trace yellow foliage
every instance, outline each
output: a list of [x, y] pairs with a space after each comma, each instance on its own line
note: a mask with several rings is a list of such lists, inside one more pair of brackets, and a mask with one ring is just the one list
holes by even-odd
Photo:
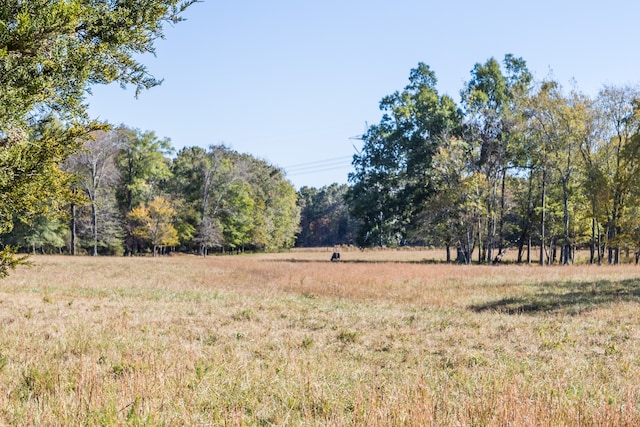
[[150, 202], [133, 209], [129, 214], [128, 218], [133, 227], [131, 232], [133, 236], [149, 241], [154, 249], [154, 255], [157, 247], [173, 246], [178, 244], [178, 234], [173, 224], [176, 213], [175, 209], [170, 201], [163, 197], [158, 196]]

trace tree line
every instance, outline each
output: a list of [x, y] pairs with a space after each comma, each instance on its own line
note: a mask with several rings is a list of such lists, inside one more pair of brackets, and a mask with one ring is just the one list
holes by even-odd
[[71, 176], [72, 203], [56, 217], [41, 215], [26, 223], [16, 216], [11, 232], [2, 236], [3, 243], [32, 251], [95, 254], [130, 254], [149, 253], [154, 255], [171, 250], [205, 255], [210, 251], [274, 250], [292, 246], [299, 219], [295, 188], [284, 178], [283, 170], [246, 154], [241, 154], [221, 145], [208, 147], [186, 147], [175, 153], [168, 140], [159, 138], [151, 131], [142, 132], [122, 126], [114, 129], [94, 131], [85, 142], [82, 149], [65, 160], [61, 168]]
[[566, 91], [553, 77], [535, 82], [523, 59], [507, 54], [501, 63], [493, 58], [475, 65], [461, 92], [460, 106], [449, 96], [438, 93], [436, 75], [425, 63], [410, 71], [407, 87], [381, 99], [382, 120], [365, 131], [362, 150], [355, 157], [348, 185], [301, 190], [297, 196], [279, 168], [224, 147], [186, 148], [175, 154], [167, 142], [148, 132], [110, 127], [88, 116], [86, 96], [94, 85], [114, 83], [135, 88], [136, 94], [160, 83], [138, 59], [155, 51], [154, 42], [164, 36], [164, 26], [181, 22], [182, 12], [196, 0], [65, 1], [59, 0], [5, 0], [0, 7], [0, 161], [0, 277], [21, 261], [15, 256], [16, 246], [35, 250], [67, 250], [91, 253], [158, 253], [170, 248], [205, 254], [210, 250], [269, 249], [293, 245], [299, 211], [303, 213], [297, 244], [354, 243], [363, 247], [420, 244], [445, 246], [451, 260], [489, 262], [509, 248], [518, 249], [518, 260], [531, 259], [535, 247], [540, 263], [570, 263], [576, 247], [589, 247], [592, 261], [616, 263], [632, 252], [640, 256], [639, 194], [640, 94], [637, 86], [604, 86], [596, 96], [587, 96], [575, 88]]
[[619, 263], [622, 255], [635, 254], [637, 262], [640, 253], [640, 91], [637, 86], [604, 86], [596, 96], [587, 96], [576, 88], [566, 90], [551, 77], [536, 82], [522, 58], [507, 54], [501, 63], [493, 58], [472, 67], [470, 78], [461, 91], [461, 105], [457, 105], [450, 96], [438, 94], [436, 74], [423, 62], [410, 72], [409, 83], [404, 89], [383, 98], [379, 106], [384, 114], [380, 122], [367, 130], [362, 149], [355, 157], [345, 202], [358, 224], [356, 242], [363, 246], [392, 246], [406, 244], [428, 244], [447, 247], [447, 259], [470, 263], [474, 252], [478, 262], [492, 262], [508, 249], [517, 250], [518, 262], [535, 258], [542, 264], [571, 262], [576, 248], [590, 248], [590, 262]]

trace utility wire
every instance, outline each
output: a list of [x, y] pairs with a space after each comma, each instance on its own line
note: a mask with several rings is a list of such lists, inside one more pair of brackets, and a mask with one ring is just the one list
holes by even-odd
[[284, 168], [288, 176], [289, 175], [296, 175], [314, 173], [346, 168], [351, 166], [350, 160], [351, 156], [340, 157], [315, 161], [293, 165]]
[[317, 167], [329, 163], [334, 163], [338, 162], [343, 163], [351, 159], [351, 156], [343, 156], [339, 157], [321, 160], [317, 160], [309, 162], [291, 165], [285, 167], [286, 170], [299, 169], [303, 169]]
[[351, 165], [346, 162], [336, 162], [332, 163], [319, 164], [313, 167], [309, 167], [292, 169], [284, 169], [289, 173], [294, 173], [311, 172], [324, 169], [331, 168], [335, 168], [348, 167]]
[[317, 173], [334, 170], [344, 169], [348, 167], [350, 165], [344, 165], [340, 166], [337, 166], [321, 169], [310, 170], [298, 172], [287, 173], [287, 176], [293, 176], [309, 174]]

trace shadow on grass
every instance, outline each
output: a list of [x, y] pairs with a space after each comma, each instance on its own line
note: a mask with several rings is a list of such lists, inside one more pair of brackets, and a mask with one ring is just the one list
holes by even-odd
[[518, 297], [506, 298], [482, 304], [469, 306], [469, 308], [477, 312], [494, 311], [507, 314], [560, 314], [573, 315], [598, 308], [598, 306], [619, 302], [640, 302], [640, 278], [616, 281], [602, 280], [590, 282], [578, 282], [544, 283], [535, 287], [539, 290], [539, 292]]

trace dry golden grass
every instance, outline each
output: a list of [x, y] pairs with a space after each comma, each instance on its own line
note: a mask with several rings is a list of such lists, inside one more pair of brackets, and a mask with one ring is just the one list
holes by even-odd
[[12, 425], [568, 425], [640, 425], [640, 268], [632, 265], [547, 267], [527, 266], [459, 266], [425, 263], [434, 254], [406, 251], [343, 252], [343, 263], [329, 263], [330, 253], [305, 251], [256, 256], [133, 258], [33, 257], [34, 267], [20, 269], [0, 283], [0, 423]]

